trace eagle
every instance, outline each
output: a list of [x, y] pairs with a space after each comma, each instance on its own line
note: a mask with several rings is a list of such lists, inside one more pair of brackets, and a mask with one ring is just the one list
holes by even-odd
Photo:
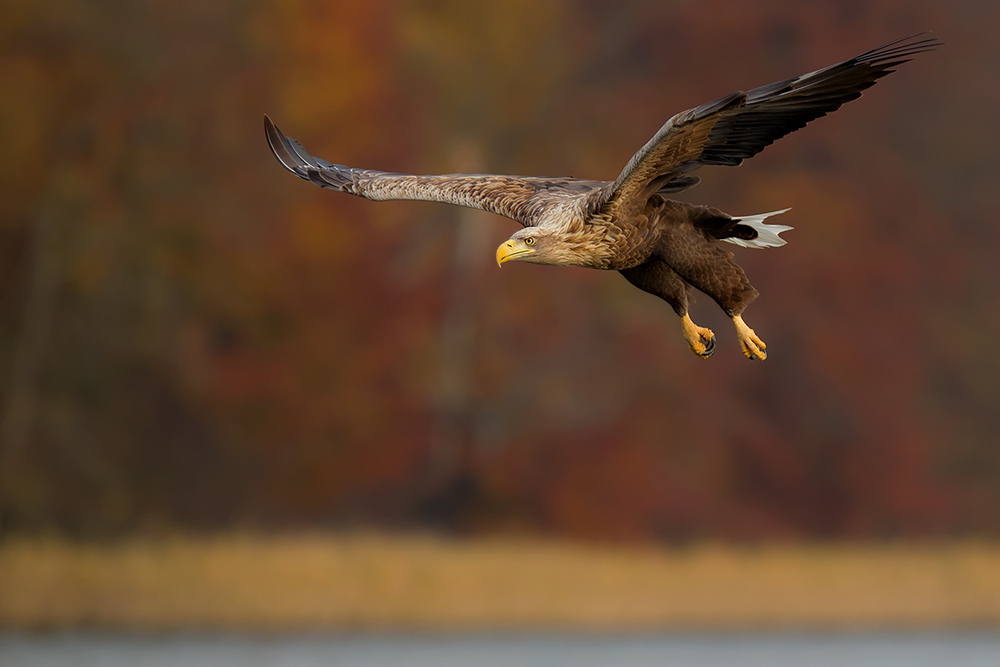
[[496, 250], [498, 266], [510, 261], [619, 271], [633, 286], [665, 300], [680, 317], [683, 335], [692, 351], [703, 359], [715, 353], [715, 333], [692, 322], [688, 310], [693, 288], [710, 296], [733, 321], [743, 355], [752, 360], [766, 359], [766, 343], [743, 321], [742, 312], [759, 295], [721, 241], [750, 249], [784, 246], [780, 234], [792, 228], [764, 221], [789, 209], [748, 216], [732, 216], [716, 208], [674, 201], [667, 196], [688, 189], [700, 181], [692, 172], [705, 165], [737, 166], [776, 140], [860, 97], [863, 91], [915, 55], [936, 48], [941, 42], [919, 33], [886, 44], [829, 67], [747, 91], [738, 91], [672, 116], [630, 160], [614, 181], [479, 174], [415, 175], [346, 167], [312, 156], [298, 142], [284, 135], [265, 114], [265, 135], [275, 157], [286, 170], [321, 187], [375, 200], [418, 200], [448, 203], [484, 210], [516, 221], [523, 226]]

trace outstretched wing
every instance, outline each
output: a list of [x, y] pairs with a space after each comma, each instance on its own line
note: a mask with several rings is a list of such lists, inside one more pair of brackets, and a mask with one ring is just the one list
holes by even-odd
[[422, 176], [353, 168], [334, 164], [311, 155], [296, 141], [283, 134], [265, 114], [264, 121], [265, 131], [270, 148], [280, 163], [290, 172], [321, 187], [340, 191], [377, 201], [392, 200], [418, 200], [448, 203], [480, 209], [510, 218], [526, 226], [532, 226], [545, 208], [561, 200], [586, 196], [596, 190], [607, 186], [608, 182], [566, 178], [549, 178], [472, 174], [457, 174]]
[[684, 175], [704, 165], [740, 165], [744, 159], [754, 156], [776, 140], [860, 97], [863, 91], [915, 55], [935, 48], [941, 42], [919, 35], [914, 35], [882, 46], [840, 63], [802, 76], [760, 87], [747, 92], [737, 92], [673, 116], [632, 158], [614, 183], [592, 197], [592, 209], [627, 215], [643, 208], [649, 196], [658, 191], [678, 191], [697, 183], [697, 178]]

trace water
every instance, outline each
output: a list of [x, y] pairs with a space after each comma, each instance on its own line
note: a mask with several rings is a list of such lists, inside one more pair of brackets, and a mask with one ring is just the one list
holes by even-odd
[[610, 637], [493, 635], [485, 636], [304, 636], [278, 637], [170, 635], [154, 636], [128, 636], [73, 634], [48, 635], [0, 635], [0, 666], [5, 667], [161, 667], [173, 666], [252, 667], [278, 666], [299, 667], [325, 666], [392, 667], [507, 667], [511, 666], [574, 667], [602, 666], [625, 667], [716, 667], [736, 665], [740, 667], [1000, 667], [1000, 634], [976, 634], [712, 635], [614, 636]]

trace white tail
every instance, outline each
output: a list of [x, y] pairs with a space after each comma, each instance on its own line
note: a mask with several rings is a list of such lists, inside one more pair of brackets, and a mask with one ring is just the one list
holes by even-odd
[[779, 236], [782, 232], [793, 229], [793, 227], [784, 225], [764, 224], [763, 220], [771, 216], [787, 212], [790, 208], [762, 214], [733, 218], [743, 224], [751, 227], [758, 232], [757, 238], [750, 240], [735, 238], [726, 238], [721, 240], [748, 248], [780, 247], [787, 242]]

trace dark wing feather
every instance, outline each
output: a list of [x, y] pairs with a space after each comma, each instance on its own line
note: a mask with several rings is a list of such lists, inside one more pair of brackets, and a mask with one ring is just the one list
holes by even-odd
[[798, 77], [760, 87], [747, 92], [737, 92], [676, 115], [666, 122], [651, 140], [636, 153], [614, 183], [591, 197], [592, 208], [627, 215], [643, 208], [653, 192], [678, 191], [692, 184], [687, 173], [705, 165], [740, 165], [744, 159], [754, 156], [776, 140], [860, 97], [863, 91], [915, 55], [932, 49], [941, 44], [935, 39], [914, 35], [876, 48], [841, 63]]
[[290, 172], [321, 187], [340, 191], [378, 201], [391, 200], [416, 200], [442, 202], [476, 208], [508, 217], [526, 226], [533, 226], [544, 209], [560, 200], [584, 196], [607, 186], [608, 182], [566, 178], [547, 178], [474, 174], [457, 174], [422, 176], [353, 168], [334, 164], [311, 155], [295, 140], [285, 136], [266, 115], [264, 121], [266, 136], [271, 149], [278, 161]]

